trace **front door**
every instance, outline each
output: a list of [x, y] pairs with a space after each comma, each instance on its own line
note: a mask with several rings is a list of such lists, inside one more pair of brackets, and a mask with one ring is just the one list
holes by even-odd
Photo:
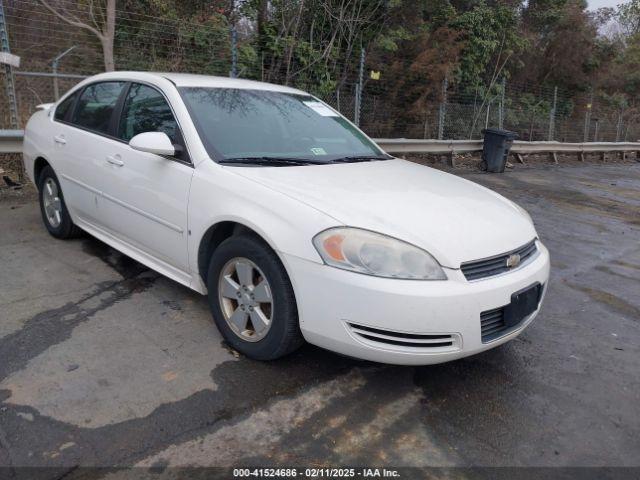
[[[125, 94], [121, 114], [114, 132], [119, 141], [112, 142], [104, 153], [101, 188], [106, 225], [113, 235], [159, 260], [178, 277], [188, 271], [187, 238], [188, 234], [187, 211], [190, 185], [194, 170], [188, 158], [177, 122], [167, 101], [160, 91], [148, 85], [132, 83]], [[181, 152], [170, 158], [133, 150], [127, 142], [138, 133], [164, 131]]]

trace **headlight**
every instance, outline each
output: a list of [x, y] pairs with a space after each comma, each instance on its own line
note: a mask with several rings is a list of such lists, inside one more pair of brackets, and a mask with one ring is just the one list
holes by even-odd
[[324, 231], [316, 235], [313, 239], [314, 245], [325, 263], [331, 266], [373, 276], [403, 279], [432, 280], [446, 280], [446, 275], [436, 260], [427, 252], [407, 243], [388, 236], [362, 229], [347, 227], [336, 227]]

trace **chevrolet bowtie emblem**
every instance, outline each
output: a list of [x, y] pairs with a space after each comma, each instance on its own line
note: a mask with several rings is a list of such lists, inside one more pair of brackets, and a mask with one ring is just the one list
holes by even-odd
[[514, 268], [518, 266], [520, 264], [521, 258], [519, 254], [512, 254], [507, 258], [506, 265], [509, 268]]

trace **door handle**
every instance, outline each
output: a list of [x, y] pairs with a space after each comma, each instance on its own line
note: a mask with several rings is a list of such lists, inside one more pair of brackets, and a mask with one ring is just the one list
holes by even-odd
[[58, 136], [54, 136], [54, 141], [59, 144], [61, 144], [63, 145], [67, 143], [65, 138], [64, 135], [56, 135]]
[[124, 165], [124, 162], [121, 160], [119, 155], [115, 155], [113, 156], [107, 156], [106, 158], [107, 162], [108, 162], [116, 166], [121, 167]]

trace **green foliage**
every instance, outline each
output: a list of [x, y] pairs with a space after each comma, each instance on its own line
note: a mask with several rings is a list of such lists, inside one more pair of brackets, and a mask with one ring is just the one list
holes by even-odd
[[[321, 96], [325, 96], [334, 91], [337, 83], [336, 79], [332, 76], [332, 72], [326, 67], [322, 61], [322, 51], [315, 48], [310, 42], [304, 41], [299, 41], [292, 44], [293, 49], [292, 56], [295, 60], [297, 65], [296, 70], [296, 74], [292, 82], [294, 86], [308, 90], [317, 95]], [[334, 52], [329, 58], [336, 58], [339, 52]], [[288, 40], [293, 43], [293, 38]]]
[[538, 96], [531, 93], [523, 93], [518, 98], [521, 109], [525, 115], [536, 116], [548, 116], [552, 106], [548, 100], [542, 99]]
[[255, 46], [249, 43], [243, 43], [238, 46], [238, 73], [240, 77], [247, 78], [256, 77], [255, 71], [259, 62], [258, 54]]
[[[124, 69], [195, 72], [222, 75], [227, 75], [230, 68], [230, 53], [229, 22], [222, 9], [216, 7], [203, 11], [198, 7], [199, 2], [189, 0], [180, 2], [172, 0], [123, 1], [125, 14], [118, 20], [115, 39], [115, 48], [118, 68]], [[162, 20], [151, 22], [140, 22], [140, 17], [153, 12]]]
[[606, 105], [613, 108], [617, 110], [626, 109], [629, 105], [628, 99], [625, 94], [617, 92], [612, 94], [609, 94], [602, 91], [598, 99]]
[[461, 32], [465, 43], [457, 70], [457, 78], [461, 83], [473, 87], [487, 83], [491, 80], [491, 76], [500, 69], [511, 56], [524, 48], [525, 43], [518, 29], [518, 20], [516, 8], [506, 5], [501, 5], [490, 7], [483, 1], [479, 1], [475, 7], [459, 15], [450, 23], [451, 27]]
[[540, 35], [549, 35], [558, 25], [564, 17], [568, 0], [531, 0], [528, 5], [526, 11], [527, 22]]
[[396, 52], [400, 47], [401, 42], [411, 39], [412, 37], [411, 33], [402, 26], [395, 28], [391, 28], [385, 32], [381, 32], [376, 41], [376, 46], [385, 51], [390, 52]]
[[618, 8], [617, 19], [624, 32], [628, 36], [633, 36], [640, 33], [640, 0], [632, 0], [627, 3], [621, 4]]
[[[501, 96], [502, 78], [521, 84], [557, 86], [564, 92], [585, 93], [594, 88], [606, 92], [597, 100], [614, 108], [640, 108], [640, 50], [640, 0], [632, 0], [616, 8], [609, 8], [590, 13], [584, 0], [370, 0], [212, 0], [118, 0], [123, 13], [118, 20], [115, 45], [119, 68], [190, 71], [227, 76], [231, 68], [230, 26], [235, 25], [238, 32], [238, 71], [240, 76], [296, 86], [326, 98], [334, 96], [337, 89], [351, 96], [358, 77], [360, 48], [367, 50], [367, 68], [382, 72], [381, 81], [367, 80], [367, 91], [384, 91], [388, 100], [406, 106], [395, 115], [409, 122], [423, 122], [424, 112], [440, 93], [443, 77], [448, 76], [450, 88], [476, 104], [494, 104]], [[526, 94], [512, 99], [514, 112], [525, 124], [531, 116], [542, 118], [550, 112], [550, 101]], [[558, 100], [557, 115], [573, 115], [576, 106], [585, 104], [566, 96]], [[616, 22], [622, 27], [619, 35], [600, 34], [610, 22]], [[139, 22], [149, 12], [162, 19], [156, 22]]]
[[448, 25], [453, 21], [454, 21], [458, 13], [449, 0], [433, 0], [431, 1], [427, 1], [424, 7], [423, 14], [423, 18], [428, 19], [428, 23], [425, 25], [427, 29], [434, 30]]

